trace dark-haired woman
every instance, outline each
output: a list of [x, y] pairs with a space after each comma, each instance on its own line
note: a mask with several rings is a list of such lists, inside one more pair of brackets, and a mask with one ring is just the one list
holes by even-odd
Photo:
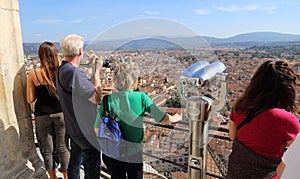
[[299, 76], [292, 67], [286, 60], [267, 60], [256, 71], [244, 93], [234, 104], [230, 117], [230, 137], [233, 142], [232, 152], [229, 157], [227, 178], [272, 178], [276, 173], [276, 168], [280, 161], [285, 149], [293, 140], [300, 131], [299, 123], [297, 117], [293, 114], [297, 111], [296, 104], [296, 87], [299, 87]]
[[36, 101], [34, 114], [36, 117], [36, 127], [43, 146], [44, 160], [45, 167], [51, 179], [57, 179], [56, 174], [55, 168], [53, 160], [54, 148], [54, 144], [53, 139], [55, 135], [55, 143], [57, 151], [59, 156], [62, 172], [65, 179], [67, 178], [67, 171], [70, 155], [68, 150], [66, 146], [65, 137], [65, 125], [63, 115], [56, 90], [55, 85], [56, 74], [61, 61], [59, 57], [58, 51], [56, 47], [53, 43], [48, 42], [44, 42], [39, 46], [38, 55], [40, 62], [40, 67], [30, 70], [28, 74], [27, 81], [27, 102], [30, 104]]

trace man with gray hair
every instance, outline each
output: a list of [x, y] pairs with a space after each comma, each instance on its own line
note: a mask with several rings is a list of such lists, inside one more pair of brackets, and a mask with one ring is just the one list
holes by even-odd
[[83, 55], [84, 38], [78, 35], [73, 34], [65, 36], [61, 41], [60, 45], [64, 56], [64, 60], [58, 70], [56, 81], [57, 91], [59, 96], [62, 109], [64, 116], [66, 127], [66, 133], [70, 139], [71, 155], [68, 170], [68, 177], [71, 179], [80, 179], [80, 168], [81, 162], [83, 162], [85, 178], [92, 179], [100, 179], [100, 166], [101, 162], [100, 155], [100, 151], [96, 149], [93, 145], [97, 144], [94, 131], [93, 130], [93, 126], [97, 113], [97, 104], [99, 104], [101, 100], [102, 94], [100, 78], [100, 72], [102, 65], [102, 59], [98, 62], [95, 54], [87, 55], [90, 61], [96, 61], [96, 68], [94, 71], [94, 83], [90, 82], [87, 76], [79, 67], [80, 61]]

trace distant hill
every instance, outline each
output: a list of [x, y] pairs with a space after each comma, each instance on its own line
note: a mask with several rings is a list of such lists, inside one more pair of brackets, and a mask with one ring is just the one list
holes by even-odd
[[124, 44], [117, 48], [116, 50], [132, 50], [137, 49], [135, 50], [148, 49], [154, 50], [163, 49], [171, 50], [178, 49], [183, 49], [183, 48], [171, 42], [165, 40], [152, 38], [148, 38], [144, 39], [134, 40]]
[[[240, 34], [232, 37], [226, 38], [220, 38], [203, 36], [189, 37], [170, 37], [162, 39], [158, 37], [138, 39], [133, 40], [129, 41], [128, 39], [112, 40], [100, 41], [96, 43], [87, 44], [86, 47], [96, 50], [130, 50], [153, 49], [176, 49], [189, 48], [210, 47], [241, 47], [264, 46], [279, 46], [296, 45], [300, 44], [300, 35], [286, 34], [274, 32], [255, 32], [251, 33]], [[33, 53], [37, 53], [39, 45], [38, 43], [24, 43], [23, 46], [25, 54]], [[60, 51], [59, 43], [55, 43], [55, 44]]]
[[38, 43], [23, 43], [23, 49], [25, 54], [36, 53], [37, 53], [38, 49], [40, 44]]
[[223, 46], [227, 47], [234, 46], [232, 47], [239, 46], [247, 46], [245, 47], [254, 46], [267, 46], [290, 45], [299, 44], [300, 40], [300, 35], [286, 34], [274, 32], [252, 32], [254, 33], [250, 33], [240, 34], [232, 37], [226, 38], [222, 38], [208, 37], [204, 36], [201, 38], [203, 38], [212, 46]]
[[240, 34], [226, 39], [226, 41], [237, 42], [278, 42], [299, 41], [300, 41], [300, 35], [285, 34], [281, 33], [273, 32], [252, 32], [254, 33], [250, 33]]

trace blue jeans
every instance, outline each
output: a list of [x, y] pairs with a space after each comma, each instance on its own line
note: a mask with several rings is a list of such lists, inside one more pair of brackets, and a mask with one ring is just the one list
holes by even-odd
[[83, 136], [77, 137], [71, 137], [70, 135], [71, 155], [68, 170], [68, 178], [73, 179], [80, 179], [80, 166], [83, 161], [84, 171], [84, 178], [87, 179], [99, 179], [100, 177], [100, 167], [101, 163], [100, 152], [90, 144], [88, 140]]

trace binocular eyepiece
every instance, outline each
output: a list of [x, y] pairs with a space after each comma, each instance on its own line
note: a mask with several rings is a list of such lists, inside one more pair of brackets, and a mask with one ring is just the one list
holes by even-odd
[[222, 62], [216, 62], [210, 63], [206, 61], [200, 61], [190, 66], [183, 72], [181, 76], [178, 90], [180, 98], [184, 101], [187, 101], [189, 98], [197, 96], [204, 96], [209, 98], [213, 100], [213, 109], [217, 111], [222, 109], [224, 107], [226, 98], [226, 80], [227, 74], [222, 72], [224, 72], [226, 67]]

